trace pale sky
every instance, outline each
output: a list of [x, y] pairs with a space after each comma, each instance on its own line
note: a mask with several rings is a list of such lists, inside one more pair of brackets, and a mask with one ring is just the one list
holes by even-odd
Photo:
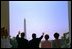
[[26, 31], [27, 29], [27, 34], [26, 35], [28, 40], [32, 39], [32, 33], [36, 33], [38, 38], [39, 37], [42, 35], [42, 32], [46, 33], [44, 34], [49, 34], [50, 38], [48, 39], [53, 40], [54, 39], [53, 34], [56, 32], [58, 32], [60, 35], [61, 38], [62, 34], [69, 31], [69, 27], [68, 29], [69, 25], [68, 18], [68, 2], [66, 1], [9, 1], [9, 6], [10, 10], [9, 8], [10, 14], [10, 34], [12, 37], [17, 35], [18, 31], [23, 32], [24, 30], [24, 18], [26, 18], [26, 29], [27, 27]]

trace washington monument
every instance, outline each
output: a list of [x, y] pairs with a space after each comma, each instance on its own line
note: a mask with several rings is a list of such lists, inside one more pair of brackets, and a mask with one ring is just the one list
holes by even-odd
[[24, 27], [25, 39], [26, 37], [26, 19], [24, 17]]

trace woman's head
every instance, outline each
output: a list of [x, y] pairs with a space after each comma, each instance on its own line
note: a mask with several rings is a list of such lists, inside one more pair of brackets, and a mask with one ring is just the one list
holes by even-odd
[[45, 40], [48, 40], [49, 39], [49, 35], [47, 33], [45, 36]]
[[58, 39], [59, 37], [59, 33], [55, 33], [54, 36], [55, 39]]

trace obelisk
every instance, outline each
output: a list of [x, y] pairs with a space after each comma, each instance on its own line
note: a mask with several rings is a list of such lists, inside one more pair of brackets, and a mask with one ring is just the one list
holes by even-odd
[[25, 39], [26, 37], [26, 19], [24, 17], [24, 27]]

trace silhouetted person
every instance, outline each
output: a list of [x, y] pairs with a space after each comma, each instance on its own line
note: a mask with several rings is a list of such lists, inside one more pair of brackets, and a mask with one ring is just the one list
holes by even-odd
[[28, 46], [28, 40], [24, 38], [25, 34], [26, 33], [21, 33], [21, 39], [19, 36], [20, 32], [16, 37], [16, 39], [18, 43], [18, 48], [27, 48]]
[[43, 37], [44, 33], [43, 34], [40, 38], [36, 38], [36, 34], [34, 33], [33, 32], [32, 37], [33, 39], [29, 41], [29, 44], [30, 48], [39, 48], [39, 46], [40, 42]]
[[1, 38], [2, 36], [2, 39], [5, 34], [5, 27], [2, 27], [1, 30]]
[[59, 38], [59, 33], [55, 33], [54, 35], [55, 41], [54, 39], [52, 46], [53, 44], [53, 48], [61, 48], [61, 42]]
[[41, 42], [41, 48], [51, 48], [51, 42], [49, 40], [48, 42], [49, 36], [47, 33], [45, 36], [45, 41]]

